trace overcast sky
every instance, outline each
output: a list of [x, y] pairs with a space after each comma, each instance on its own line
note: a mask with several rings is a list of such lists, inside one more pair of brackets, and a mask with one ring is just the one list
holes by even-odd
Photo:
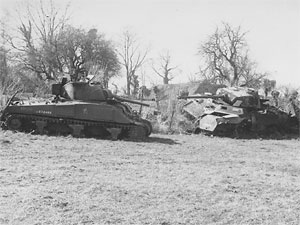
[[[127, 27], [136, 32], [143, 42], [151, 45], [151, 56], [155, 58], [161, 51], [169, 49], [173, 62], [181, 68], [182, 73], [174, 79], [175, 83], [187, 81], [189, 75], [197, 72], [200, 60], [196, 50], [222, 22], [227, 22], [235, 27], [240, 25], [244, 31], [248, 31], [246, 37], [250, 50], [251, 59], [258, 63], [260, 71], [272, 73], [271, 79], [276, 79], [278, 84], [291, 85], [295, 87], [300, 87], [300, 0], [294, 0], [125, 0], [72, 0], [71, 5], [72, 17], [71, 24], [89, 28], [97, 28], [100, 32], [104, 32], [108, 38], [116, 39], [121, 32]], [[0, 0], [2, 9], [13, 9], [15, 1], [10, 0]], [[53, 0], [58, 4], [62, 5], [68, 1], [62, 0]], [[153, 74], [152, 81], [159, 80]]]

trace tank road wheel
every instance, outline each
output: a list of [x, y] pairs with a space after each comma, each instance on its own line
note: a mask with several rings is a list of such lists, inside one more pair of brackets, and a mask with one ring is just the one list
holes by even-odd
[[122, 131], [122, 129], [120, 128], [108, 128], [106, 129], [111, 135], [112, 140], [117, 140]]
[[37, 133], [42, 135], [45, 134], [45, 129], [43, 129], [47, 126], [47, 122], [45, 121], [38, 121], [40, 120], [36, 121], [35, 120], [36, 130]]
[[100, 138], [106, 138], [110, 136], [111, 135], [107, 129], [105, 127], [101, 126], [85, 126], [84, 131], [83, 131], [85, 136], [87, 137]]
[[138, 125], [136, 126], [135, 126], [131, 128], [130, 129], [128, 133], [128, 138], [133, 140], [137, 140], [146, 138], [148, 132], [147, 132], [145, 127]]
[[213, 132], [214, 135], [219, 136], [227, 137], [234, 136], [235, 134], [235, 127], [230, 124], [221, 124], [217, 125], [217, 126]]
[[72, 134], [72, 128], [70, 128], [67, 124], [55, 123], [47, 123], [47, 127], [46, 125], [45, 129], [49, 135], [60, 135], [65, 136], [71, 134]]
[[12, 115], [8, 117], [6, 121], [6, 125], [9, 130], [11, 130], [16, 131], [21, 130], [22, 126], [22, 122], [21, 119], [15, 116]]
[[72, 136], [77, 137], [83, 137], [83, 133], [84, 125], [78, 124], [72, 124], [68, 126], [72, 128]]

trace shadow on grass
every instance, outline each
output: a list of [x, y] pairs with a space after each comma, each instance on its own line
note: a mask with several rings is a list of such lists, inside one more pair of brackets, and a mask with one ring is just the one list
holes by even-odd
[[243, 134], [238, 136], [232, 135], [212, 135], [220, 138], [225, 137], [240, 140], [259, 140], [257, 139], [264, 140], [296, 140], [300, 138], [300, 136], [299, 134], [291, 133], [282, 133], [264, 134], [250, 133], [246, 133], [248, 134]]
[[181, 144], [175, 140], [171, 139], [172, 138], [168, 138], [153, 136], [155, 137], [151, 136], [149, 137], [148, 137], [144, 139], [124, 139], [124, 141], [136, 142], [149, 143], [157, 143], [169, 145], [176, 145]]
[[180, 144], [180, 143], [170, 138], [154, 137], [150, 137], [152, 136], [148, 137], [145, 141], [145, 142], [152, 143], [158, 143], [172, 145]]
[[255, 136], [245, 137], [237, 138], [240, 139], [254, 139], [271, 140], [295, 140], [299, 139], [299, 134], [271, 134], [269, 135], [259, 135]]

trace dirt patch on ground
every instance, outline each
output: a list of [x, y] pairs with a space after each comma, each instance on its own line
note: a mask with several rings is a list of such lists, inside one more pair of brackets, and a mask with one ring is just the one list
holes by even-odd
[[147, 140], [143, 142], [115, 141], [66, 137], [52, 137], [0, 131], [0, 224], [162, 224], [300, 224], [300, 143], [298, 139], [286, 140], [243, 140], [195, 135], [153, 135]]

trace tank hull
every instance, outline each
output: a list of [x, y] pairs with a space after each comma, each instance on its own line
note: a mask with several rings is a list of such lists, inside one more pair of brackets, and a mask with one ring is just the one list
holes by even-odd
[[[10, 105], [5, 110], [5, 114], [2, 118], [5, 127], [12, 130], [29, 131], [34, 131], [38, 133], [57, 133], [72, 134], [75, 136], [85, 136], [112, 137], [113, 139], [126, 138], [144, 138], [150, 135], [152, 131], [151, 124], [147, 121], [140, 118], [137, 114], [132, 112], [129, 107], [125, 104], [117, 102], [95, 102], [73, 101], [67, 101], [65, 102], [32, 104], [30, 103], [18, 105]], [[139, 132], [135, 132], [135, 130], [139, 130]]]

